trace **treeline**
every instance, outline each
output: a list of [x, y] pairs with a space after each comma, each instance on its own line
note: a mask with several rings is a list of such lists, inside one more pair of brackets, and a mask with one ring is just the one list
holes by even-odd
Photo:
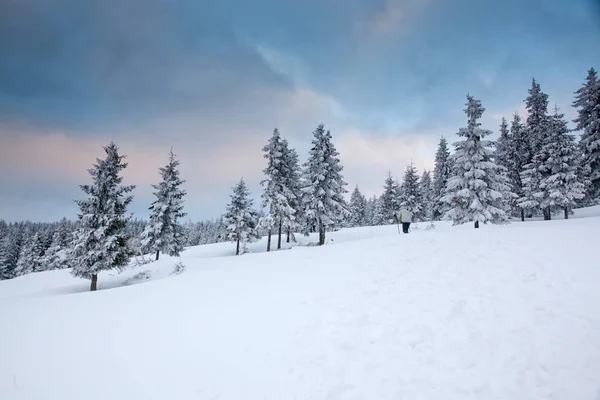
[[490, 140], [491, 130], [482, 128], [480, 121], [485, 109], [480, 101], [469, 95], [465, 104], [466, 124], [459, 130], [451, 152], [445, 138], [441, 138], [435, 157], [435, 170], [421, 173], [412, 165], [408, 166], [401, 180], [396, 180], [390, 173], [385, 180], [382, 194], [367, 199], [356, 186], [348, 201], [342, 166], [330, 132], [321, 124], [315, 129], [307, 160], [301, 165], [297, 153], [276, 128], [262, 150], [266, 161], [260, 208], [254, 205], [246, 183], [241, 179], [234, 187], [224, 215], [214, 221], [182, 223], [184, 192], [178, 168], [179, 163], [171, 150], [167, 164], [159, 169], [161, 181], [153, 186], [156, 199], [149, 207], [151, 213], [149, 221], [132, 220], [125, 210], [132, 200], [133, 185], [123, 186], [120, 174], [127, 165], [114, 142], [105, 147], [106, 158], [98, 160], [90, 170], [91, 184], [80, 186], [87, 198], [77, 201], [80, 210], [77, 222], [64, 220], [56, 224], [0, 223], [0, 278], [6, 279], [36, 271], [70, 267], [73, 275], [92, 280], [91, 289], [95, 291], [98, 273], [103, 270], [124, 268], [134, 254], [154, 253], [157, 260], [162, 252], [177, 257], [185, 246], [228, 241], [235, 243], [237, 254], [244, 254], [249, 243], [264, 235], [268, 236], [267, 251], [294, 240], [294, 232], [318, 233], [318, 245], [324, 244], [326, 232], [341, 228], [395, 223], [398, 209], [409, 209], [417, 221], [450, 219], [456, 224], [472, 222], [477, 229], [481, 223], [505, 223], [512, 217], [523, 219], [538, 215], [547, 220], [560, 210], [566, 219], [575, 207], [596, 204], [600, 197], [600, 84], [595, 70], [590, 68], [585, 82], [575, 93], [573, 104], [579, 116], [573, 121], [581, 135], [577, 142], [559, 108], [549, 112], [549, 97], [534, 79], [525, 101], [527, 116], [515, 114], [502, 120], [497, 141]]

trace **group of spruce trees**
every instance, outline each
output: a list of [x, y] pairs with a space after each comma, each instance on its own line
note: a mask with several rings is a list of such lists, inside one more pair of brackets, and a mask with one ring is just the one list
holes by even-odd
[[225, 213], [219, 220], [182, 224], [184, 192], [178, 168], [179, 163], [171, 150], [167, 164], [159, 169], [161, 181], [153, 186], [156, 200], [150, 205], [150, 222], [131, 219], [126, 207], [132, 202], [133, 185], [122, 185], [121, 171], [128, 166], [114, 142], [105, 147], [106, 158], [98, 160], [89, 171], [92, 183], [80, 187], [87, 197], [77, 202], [80, 210], [77, 222], [63, 221], [54, 224], [6, 223], [0, 220], [0, 279], [6, 279], [32, 272], [70, 267], [73, 275], [91, 280], [91, 290], [96, 290], [98, 273], [104, 270], [125, 268], [136, 248], [138, 252], [153, 253], [156, 260], [163, 253], [176, 257], [187, 246], [228, 240], [236, 243], [236, 254], [245, 253], [248, 243], [267, 235], [267, 252], [273, 248], [272, 237], [276, 235], [277, 249], [281, 248], [283, 234], [288, 242], [293, 239], [293, 232], [318, 232], [320, 246], [324, 244], [326, 232], [337, 228], [395, 223], [398, 209], [405, 208], [413, 212], [416, 220], [429, 221], [448, 219], [457, 224], [473, 222], [477, 229], [480, 223], [503, 223], [513, 216], [524, 220], [528, 216], [540, 215], [547, 220], [559, 210], [567, 218], [575, 206], [595, 204], [600, 200], [600, 82], [594, 69], [590, 69], [585, 83], [575, 94], [573, 105], [579, 113], [574, 122], [581, 135], [578, 143], [557, 107], [549, 114], [549, 98], [534, 79], [526, 97], [527, 116], [525, 121], [515, 112], [510, 124], [503, 118], [498, 141], [488, 140], [492, 132], [481, 127], [480, 120], [485, 110], [480, 101], [467, 94], [466, 110], [467, 124], [458, 131], [459, 140], [454, 143], [454, 152], [450, 152], [446, 139], [441, 138], [435, 157], [435, 167], [432, 173], [426, 171], [420, 176], [412, 164], [408, 166], [401, 184], [388, 174], [381, 196], [367, 199], [356, 186], [347, 204], [342, 168], [331, 134], [322, 124], [315, 129], [308, 160], [300, 166], [297, 153], [275, 128], [263, 151], [266, 163], [261, 206], [263, 211], [256, 210], [245, 182], [242, 178], [235, 186]]

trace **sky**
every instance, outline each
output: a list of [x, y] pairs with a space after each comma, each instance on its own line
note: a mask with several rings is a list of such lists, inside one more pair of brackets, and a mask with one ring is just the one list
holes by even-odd
[[185, 182], [187, 214], [190, 220], [211, 219], [223, 214], [232, 187], [242, 176], [248, 183], [259, 207], [260, 185], [266, 161], [261, 151], [276, 126], [305, 161], [313, 131], [321, 122], [332, 132], [349, 192], [357, 185], [366, 196], [380, 194], [388, 172], [400, 178], [411, 161], [420, 171], [433, 168], [434, 155], [441, 135], [453, 142], [460, 127], [465, 125], [464, 104], [467, 93], [482, 101], [485, 108], [483, 127], [497, 132], [502, 117], [512, 118], [513, 112], [526, 113], [523, 101], [534, 77], [567, 118], [574, 119], [573, 92], [582, 85], [590, 67], [600, 68], [600, 1], [596, 0], [217, 0], [0, 0], [0, 219], [46, 221], [77, 217], [76, 199], [84, 198], [79, 186], [91, 182], [87, 170], [103, 153], [103, 146], [114, 140], [128, 160], [124, 183], [137, 185], [130, 210], [139, 218], [148, 218], [147, 208], [153, 200], [151, 185], [161, 180], [157, 169], [166, 163], [171, 146], [181, 163], [181, 175]]

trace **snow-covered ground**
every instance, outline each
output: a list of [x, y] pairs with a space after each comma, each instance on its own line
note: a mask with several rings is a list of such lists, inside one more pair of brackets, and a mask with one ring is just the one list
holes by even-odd
[[[68, 271], [44, 272], [0, 282], [0, 400], [239, 399], [511, 399], [600, 399], [600, 264], [596, 248], [600, 234], [600, 207], [580, 211], [570, 220], [516, 222], [505, 226], [453, 227], [445, 222], [428, 231], [421, 223], [408, 235], [399, 235], [396, 226], [348, 229], [331, 234], [326, 247], [300, 247], [264, 254], [264, 242], [252, 245], [253, 253], [235, 258], [233, 244], [202, 245], [185, 251], [181, 258], [187, 269], [180, 275], [169, 275], [177, 259], [167, 258], [120, 273], [101, 274], [98, 293], [87, 292], [90, 282], [72, 278]], [[314, 239], [299, 238], [302, 244]]]

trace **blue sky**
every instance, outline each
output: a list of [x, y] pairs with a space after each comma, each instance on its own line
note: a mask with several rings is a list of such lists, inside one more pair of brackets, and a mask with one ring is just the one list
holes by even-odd
[[379, 193], [388, 170], [399, 176], [411, 160], [420, 170], [432, 167], [434, 151], [441, 134], [452, 141], [458, 128], [464, 124], [464, 98], [468, 92], [484, 102], [484, 127], [496, 131], [501, 117], [524, 110], [523, 103], [533, 76], [567, 116], [573, 118], [572, 93], [583, 83], [588, 67], [600, 68], [600, 6], [596, 0], [516, 0], [494, 1], [466, 0], [328, 0], [185, 1], [163, 0], [86, 1], [68, 0], [7, 0], [0, 3], [0, 166], [0, 217], [10, 220], [53, 220], [77, 215], [73, 200], [81, 196], [77, 185], [88, 182], [86, 170], [102, 152], [101, 146], [114, 139], [131, 161], [125, 180], [138, 185], [132, 211], [144, 218], [159, 166], [165, 162], [171, 145], [180, 158], [188, 195], [187, 210], [192, 219], [215, 217], [222, 213], [232, 185], [243, 175], [257, 198], [264, 161], [260, 150], [276, 125], [305, 158], [313, 129], [322, 121], [332, 132], [350, 189], [358, 184], [367, 195]]

